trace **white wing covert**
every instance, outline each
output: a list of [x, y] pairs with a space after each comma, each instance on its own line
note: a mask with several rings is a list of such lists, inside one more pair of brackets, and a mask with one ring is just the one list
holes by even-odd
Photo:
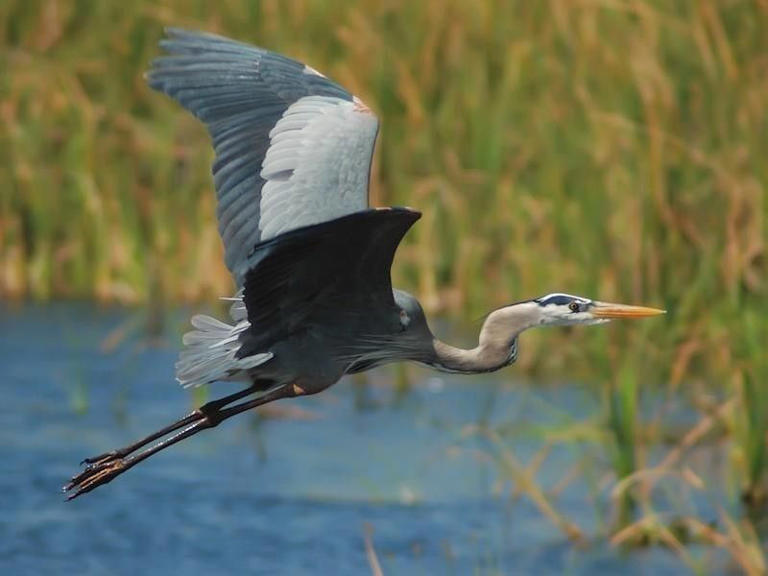
[[270, 132], [270, 145], [264, 160], [261, 176], [266, 182], [262, 189], [259, 226], [262, 241], [289, 230], [337, 218], [341, 216], [366, 209], [370, 166], [378, 125], [376, 118], [356, 99], [351, 102], [332, 97], [307, 96], [292, 104]]

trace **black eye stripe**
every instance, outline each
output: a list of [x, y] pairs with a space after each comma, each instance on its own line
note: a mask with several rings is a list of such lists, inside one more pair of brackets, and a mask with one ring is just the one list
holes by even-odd
[[579, 311], [583, 311], [590, 305], [591, 301], [588, 299], [565, 293], [554, 293], [532, 300], [541, 306], [548, 306], [552, 305], [557, 306], [567, 306], [570, 308], [571, 304], [576, 303], [579, 307]]
[[574, 300], [572, 297], [565, 295], [555, 295], [542, 299], [536, 301], [545, 306], [546, 305], [552, 304], [557, 305], [567, 305]]

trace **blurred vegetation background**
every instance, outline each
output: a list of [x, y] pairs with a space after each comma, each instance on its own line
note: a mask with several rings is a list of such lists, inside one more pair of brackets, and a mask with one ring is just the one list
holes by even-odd
[[[5, 0], [0, 8], [0, 296], [6, 299], [92, 298], [102, 302], [145, 303], [212, 301], [233, 291], [218, 237], [210, 168], [212, 153], [205, 130], [176, 104], [147, 88], [142, 77], [167, 24], [216, 32], [290, 55], [327, 74], [360, 96], [382, 119], [371, 188], [373, 205], [407, 204], [425, 212], [398, 253], [393, 273], [397, 284], [418, 294], [428, 310], [474, 320], [491, 307], [555, 291], [667, 308], [668, 317], [642, 323], [617, 323], [608, 329], [535, 331], [524, 338], [520, 374], [592, 380], [606, 397], [600, 427], [619, 485], [621, 542], [629, 540], [636, 501], [629, 488], [645, 465], [644, 443], [666, 436], [659, 419], [640, 422], [638, 396], [645, 387], [686, 397], [703, 418], [654, 471], [679, 463], [683, 451], [712, 432], [727, 439], [744, 502], [766, 503], [768, 402], [768, 320], [765, 189], [768, 182], [768, 0], [482, 0], [222, 0], [214, 5], [196, 0], [101, 2], [89, 0]], [[754, 556], [753, 574], [766, 568], [751, 528], [722, 535], [693, 520], [701, 538]], [[666, 527], [656, 537], [676, 539]]]
[[663, 306], [671, 312], [667, 320], [632, 326], [633, 342], [621, 328], [582, 334], [584, 347], [552, 345], [570, 336], [532, 334], [526, 340], [525, 366], [578, 369], [632, 346], [661, 370], [652, 380], [677, 382], [694, 375], [719, 384], [752, 368], [755, 342], [767, 342], [765, 191], [768, 172], [768, 4], [765, 0], [668, 2], [641, 0], [461, 1], [225, 0], [214, 8], [193, 0], [121, 3], [80, 0], [5, 0], [0, 9], [0, 249], [0, 294], [8, 298], [85, 298], [125, 302], [208, 300], [231, 293], [231, 280], [221, 260], [209, 166], [212, 154], [204, 128], [169, 99], [146, 88], [142, 74], [158, 49], [163, 26], [174, 25], [218, 32], [279, 51], [311, 64], [357, 93], [379, 114], [382, 124], [372, 185], [373, 204], [408, 204], [425, 212], [398, 256], [394, 273], [399, 284], [416, 291], [429, 311], [446, 310], [474, 319], [492, 306], [553, 291]]
[[445, 310], [475, 319], [491, 306], [556, 291], [667, 307], [668, 319], [631, 327], [632, 338], [620, 328], [580, 334], [583, 348], [551, 345], [570, 336], [530, 334], [521, 362], [534, 369], [545, 356], [554, 373], [577, 370], [628, 347], [641, 348], [645, 366], [664, 367], [651, 379], [676, 383], [691, 376], [722, 384], [752, 367], [754, 343], [768, 341], [766, 285], [765, 185], [768, 180], [768, 6], [766, 0], [668, 2], [643, 0], [516, 1], [224, 0], [214, 7], [192, 0], [123, 3], [82, 0], [5, 0], [0, 9], [0, 294], [8, 298], [87, 298], [126, 302], [209, 300], [232, 292], [231, 281], [221, 259], [209, 166], [212, 155], [205, 129], [173, 102], [147, 88], [142, 78], [166, 24], [203, 29], [250, 41], [310, 63], [364, 98], [382, 120], [372, 186], [373, 204], [407, 204], [425, 212], [396, 258], [396, 282], [417, 292], [429, 311]]

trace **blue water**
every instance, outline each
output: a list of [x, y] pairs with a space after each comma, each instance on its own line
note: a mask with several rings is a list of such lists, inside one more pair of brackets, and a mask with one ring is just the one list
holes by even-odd
[[[470, 433], [477, 424], [507, 424], [525, 429], [529, 423], [587, 418], [598, 409], [590, 393], [577, 386], [540, 390], [515, 380], [514, 368], [495, 376], [460, 378], [409, 368], [413, 387], [405, 396], [395, 392], [396, 369], [381, 369], [365, 379], [345, 380], [321, 395], [279, 403], [277, 411], [242, 415], [150, 459], [108, 485], [67, 504], [59, 490], [83, 458], [127, 443], [187, 413], [195, 398], [175, 385], [172, 374], [184, 313], [173, 314], [162, 338], [145, 337], [145, 313], [75, 304], [47, 306], [0, 307], [0, 491], [0, 568], [3, 574], [341, 574], [370, 574], [363, 538], [368, 526], [384, 574], [630, 574], [676, 574], [686, 570], [675, 554], [657, 547], [625, 554], [596, 539], [592, 544], [574, 545], [525, 498], [510, 497], [509, 484], [501, 481], [490, 442]], [[600, 528], [586, 482], [577, 479], [554, 501], [558, 510], [591, 534]], [[584, 454], [558, 447], [550, 453], [538, 474], [542, 484], [551, 486]], [[513, 446], [516, 457], [526, 464], [542, 447], [542, 438], [523, 432]], [[210, 390], [216, 396], [234, 389], [226, 384]]]

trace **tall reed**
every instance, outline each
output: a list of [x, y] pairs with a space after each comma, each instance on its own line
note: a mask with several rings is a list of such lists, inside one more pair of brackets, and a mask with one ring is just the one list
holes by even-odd
[[742, 497], [749, 506], [757, 510], [764, 509], [768, 501], [768, 361], [763, 351], [768, 334], [765, 318], [759, 318], [750, 315], [745, 318], [744, 330], [748, 348], [742, 352], [744, 356], [744, 370], [734, 377], [736, 385], [736, 396], [740, 399], [739, 410], [735, 413], [734, 426], [737, 449], [735, 456], [740, 463], [742, 482]]

